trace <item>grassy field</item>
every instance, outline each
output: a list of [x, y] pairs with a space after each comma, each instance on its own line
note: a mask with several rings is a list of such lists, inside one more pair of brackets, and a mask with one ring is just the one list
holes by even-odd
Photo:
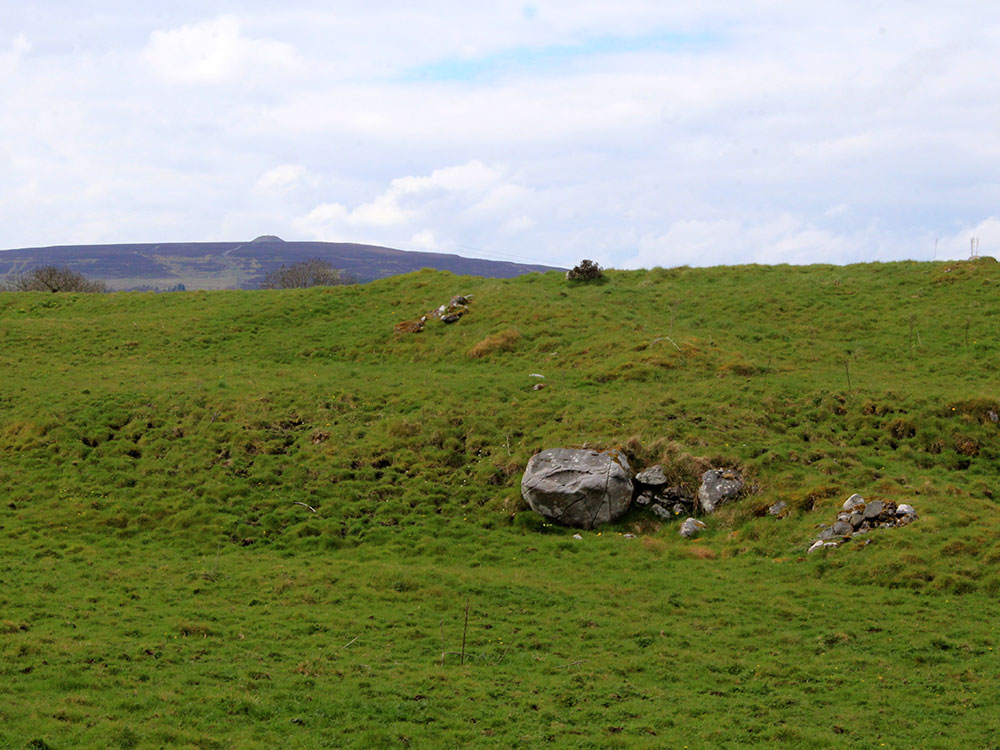
[[[461, 747], [991, 747], [1000, 728], [998, 473], [1000, 266], [986, 258], [973, 262], [611, 271], [605, 284], [569, 285], [558, 272], [497, 281], [426, 271], [360, 286], [291, 291], [86, 295], [0, 294], [0, 748]], [[520, 471], [536, 450], [564, 445], [623, 446], [636, 469], [659, 462], [692, 489], [707, 465], [740, 466], [756, 492], [708, 519], [709, 530], [693, 543], [639, 510], [578, 540], [527, 510], [519, 494]], [[852, 492], [914, 505], [920, 520], [823, 553], [804, 550]], [[455, 294], [473, 295], [469, 314], [450, 327], [433, 320], [421, 334], [394, 334], [393, 326], [447, 302]], [[781, 519], [765, 514], [780, 499], [792, 510]]]

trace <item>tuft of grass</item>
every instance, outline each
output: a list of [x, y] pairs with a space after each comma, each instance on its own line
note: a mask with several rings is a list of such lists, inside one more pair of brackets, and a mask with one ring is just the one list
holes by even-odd
[[511, 328], [495, 334], [490, 335], [485, 338], [474, 345], [465, 353], [470, 359], [479, 359], [496, 352], [511, 352], [520, 338], [520, 333], [517, 329]]

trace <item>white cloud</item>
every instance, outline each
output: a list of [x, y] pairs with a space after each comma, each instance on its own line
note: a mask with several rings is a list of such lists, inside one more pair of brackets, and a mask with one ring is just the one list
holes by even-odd
[[525, 198], [529, 193], [522, 186], [507, 181], [502, 171], [475, 159], [463, 164], [435, 169], [428, 175], [398, 177], [393, 179], [382, 193], [349, 209], [340, 203], [322, 203], [295, 222], [296, 228], [313, 239], [328, 240], [360, 237], [364, 231], [374, 232], [381, 242], [392, 241], [421, 249], [440, 249], [450, 242], [454, 244], [458, 235], [472, 223], [478, 221], [491, 224], [490, 232], [514, 220], [524, 227], [531, 222], [526, 216], [510, 214], [524, 210], [517, 198]]
[[864, 256], [865, 244], [853, 238], [843, 237], [786, 214], [747, 221], [732, 219], [706, 220], [686, 220], [673, 223], [664, 233], [642, 236], [639, 241], [639, 252], [623, 264], [627, 268], [686, 265], [698, 266], [720, 264], [759, 263], [857, 262], [876, 259]]
[[939, 239], [936, 255], [938, 259], [958, 259], [969, 258], [973, 252], [980, 256], [990, 256], [1000, 259], [1000, 218], [992, 216], [979, 222], [974, 226], [960, 230]]
[[17, 35], [12, 41], [7, 51], [0, 52], [0, 69], [6, 68], [12, 71], [16, 69], [23, 57], [27, 55], [32, 49], [32, 45], [27, 36], [22, 32]]
[[292, 191], [304, 181], [309, 179], [308, 171], [302, 165], [294, 164], [284, 164], [272, 168], [263, 173], [257, 180], [255, 184], [255, 189], [262, 193], [274, 195], [283, 195]]
[[548, 0], [526, 15], [522, 3], [380, 2], [377, 7], [306, 0], [282, 7], [247, 4], [236, 19], [214, 0], [198, 5], [140, 6], [111, 20], [70, 4], [11, 4], [4, 26], [21, 32], [0, 40], [0, 247], [81, 241], [234, 239], [268, 233], [524, 258], [568, 266], [588, 256], [608, 266], [932, 258], [936, 236], [941, 256], [967, 257], [969, 235], [979, 236], [983, 255], [991, 250], [1000, 195], [1000, 139], [995, 126], [1000, 83], [986, 72], [1000, 65], [1000, 14], [970, 0], [920, 7], [901, 2], [804, 4], [783, 0], [689, 2]]
[[215, 19], [164, 31], [153, 31], [143, 52], [144, 59], [165, 80], [172, 83], [191, 83], [222, 84], [249, 73], [273, 67], [290, 68], [297, 66], [299, 59], [294, 47], [288, 44], [265, 39], [254, 39], [241, 35], [240, 20], [232, 16], [222, 16]]

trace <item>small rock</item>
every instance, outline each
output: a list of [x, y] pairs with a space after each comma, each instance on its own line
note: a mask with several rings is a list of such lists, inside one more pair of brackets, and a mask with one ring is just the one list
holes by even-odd
[[452, 307], [461, 306], [465, 306], [469, 304], [469, 300], [466, 296], [460, 295], [455, 295], [450, 301], [449, 306]]
[[441, 317], [441, 321], [446, 324], [450, 324], [458, 321], [461, 317], [460, 313], [455, 312], [446, 314]]
[[853, 511], [856, 505], [864, 505], [864, 498], [859, 494], [855, 493], [848, 498], [844, 503], [841, 510], [848, 511]]
[[850, 521], [851, 515], [853, 515], [849, 512], [843, 511], [838, 514], [837, 519], [840, 521]]
[[635, 500], [636, 503], [641, 506], [647, 506], [654, 502], [655, 497], [652, 493], [647, 491], [648, 492], [643, 492], [638, 495]]
[[707, 525], [703, 522], [695, 518], [689, 517], [681, 525], [679, 531], [680, 535], [686, 538], [690, 538], [698, 534], [703, 529], [707, 528]]
[[837, 521], [832, 527], [833, 536], [842, 536], [851, 534], [855, 528], [851, 524], [843, 521]]
[[536, 384], [532, 386], [532, 391], [537, 391], [541, 390], [545, 388], [545, 384], [541, 383]]
[[876, 500], [868, 503], [866, 506], [863, 514], [865, 519], [870, 520], [877, 518], [882, 512], [884, 508], [884, 502]]
[[627, 539], [631, 539], [635, 538], [635, 534], [629, 533], [624, 533], [623, 538]]
[[816, 540], [808, 549], [808, 553], [811, 553], [817, 549], [824, 547], [824, 542], [821, 540]]
[[769, 507], [768, 514], [772, 516], [777, 516], [781, 515], [783, 511], [787, 508], [787, 503], [784, 501], [779, 501]]
[[653, 487], [661, 487], [667, 484], [668, 481], [660, 465], [655, 465], [636, 475], [635, 480], [638, 484]]
[[993, 423], [1000, 423], [1000, 414], [993, 410], [989, 410], [988, 415], [990, 419]]
[[536, 373], [531, 373], [527, 376], [529, 377], [538, 378], [544, 379], [546, 377], [544, 375]]
[[657, 503], [655, 503], [649, 506], [651, 511], [660, 518], [669, 519], [676, 515], [671, 510]]
[[821, 529], [818, 535], [819, 541], [827, 540], [832, 538], [836, 535], [832, 527], [825, 526], [821, 528]]
[[681, 503], [675, 503], [671, 509], [675, 516], [683, 514], [689, 510], [687, 506]]
[[900, 504], [896, 510], [896, 516], [911, 516], [916, 517], [916, 511], [911, 505], [907, 504]]
[[857, 528], [861, 526], [865, 519], [864, 513], [860, 512], [854, 512], [850, 517], [849, 522], [852, 527]]
[[574, 534], [572, 538], [573, 538], [577, 540], [581, 540], [583, 539], [582, 535], [578, 534]]

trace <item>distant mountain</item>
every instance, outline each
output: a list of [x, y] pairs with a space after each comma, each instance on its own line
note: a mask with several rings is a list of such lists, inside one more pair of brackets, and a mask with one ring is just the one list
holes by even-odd
[[361, 283], [425, 268], [451, 271], [457, 274], [509, 279], [527, 273], [549, 271], [555, 267], [469, 258], [451, 254], [404, 251], [366, 244], [285, 241], [273, 235], [265, 235], [247, 242], [76, 245], [0, 250], [0, 276], [25, 271], [41, 265], [64, 265], [93, 279], [102, 280], [114, 289], [156, 288], [165, 290], [181, 284], [187, 289], [257, 288], [267, 274], [281, 266], [312, 258], [321, 258], [346, 271]]

